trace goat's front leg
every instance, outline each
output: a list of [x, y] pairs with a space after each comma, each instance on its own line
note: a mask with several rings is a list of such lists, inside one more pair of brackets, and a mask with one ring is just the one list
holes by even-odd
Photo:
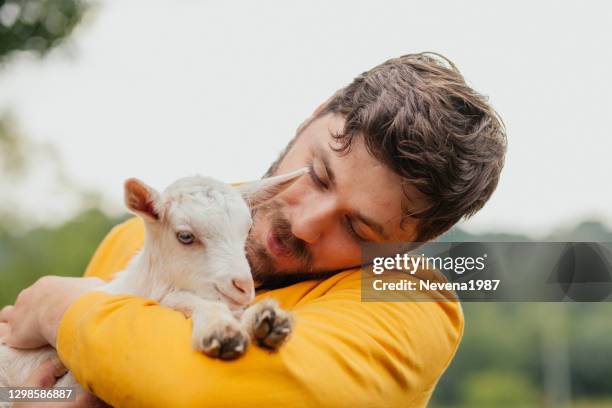
[[227, 360], [236, 358], [245, 353], [249, 343], [249, 337], [241, 324], [233, 315], [227, 305], [221, 302], [203, 299], [190, 292], [182, 291], [175, 291], [170, 293], [161, 300], [161, 304], [182, 312], [187, 316], [192, 318], [192, 345], [194, 349], [202, 352], [211, 357]]
[[245, 310], [241, 318], [241, 322], [251, 338], [260, 346], [271, 350], [275, 350], [283, 344], [288, 338], [293, 328], [294, 320], [291, 313], [282, 309], [274, 299], [267, 298], [251, 306]]

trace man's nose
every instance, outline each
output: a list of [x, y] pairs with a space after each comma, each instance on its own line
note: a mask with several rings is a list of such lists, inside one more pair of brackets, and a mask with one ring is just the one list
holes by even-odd
[[333, 200], [327, 200], [323, 199], [312, 202], [308, 204], [304, 203], [298, 208], [292, 211], [290, 222], [293, 235], [309, 244], [314, 244], [319, 239], [326, 229], [330, 227], [336, 210], [336, 206]]

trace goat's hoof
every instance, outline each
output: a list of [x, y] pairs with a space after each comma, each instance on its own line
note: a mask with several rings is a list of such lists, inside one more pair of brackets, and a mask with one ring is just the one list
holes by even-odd
[[209, 357], [225, 360], [232, 360], [237, 358], [244, 354], [248, 347], [249, 340], [247, 335], [241, 329], [228, 325], [212, 331], [210, 334], [200, 337], [197, 348]]
[[255, 305], [258, 309], [255, 313], [251, 331], [253, 337], [259, 346], [271, 350], [275, 350], [279, 347], [288, 339], [293, 327], [293, 318], [290, 313], [280, 308], [276, 302], [267, 299]]

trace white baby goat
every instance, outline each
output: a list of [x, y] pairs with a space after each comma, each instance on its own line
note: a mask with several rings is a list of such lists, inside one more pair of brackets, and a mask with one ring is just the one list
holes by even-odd
[[[112, 281], [97, 289], [117, 294], [130, 294], [153, 299], [192, 318], [192, 347], [210, 356], [223, 359], [233, 359], [243, 354], [251, 340], [268, 349], [275, 349], [285, 341], [292, 328], [292, 319], [289, 313], [280, 309], [273, 300], [268, 299], [247, 307], [254, 297], [254, 284], [245, 252], [245, 244], [252, 220], [250, 209], [271, 198], [308, 170], [301, 169], [291, 173], [244, 184], [236, 188], [212, 179], [197, 176], [179, 179], [160, 194], [139, 180], [131, 179], [125, 182], [125, 199], [127, 207], [143, 219], [145, 226], [145, 241], [143, 249], [133, 258], [126, 269], [118, 273]], [[16, 350], [0, 344], [0, 386], [20, 386], [41, 362], [56, 354], [51, 347], [28, 351]], [[77, 383], [69, 373], [61, 379], [56, 386], [69, 387]]]

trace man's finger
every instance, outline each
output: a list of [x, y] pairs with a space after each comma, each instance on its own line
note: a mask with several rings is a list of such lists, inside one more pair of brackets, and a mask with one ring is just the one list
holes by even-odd
[[64, 374], [66, 370], [57, 359], [49, 359], [44, 362], [32, 373], [23, 386], [28, 387], [46, 388], [51, 387], [56, 383], [58, 377]]
[[[8, 323], [0, 322], [0, 338], [2, 338], [9, 334], [10, 332], [10, 325], [9, 327]], [[2, 343], [4, 343], [3, 341]]]
[[76, 404], [78, 407], [99, 408], [109, 408], [111, 407], [93, 395], [86, 392], [83, 392], [78, 394], [77, 393]]
[[8, 322], [9, 320], [9, 316], [12, 311], [14, 307], [13, 305], [7, 305], [0, 310], [0, 322]]
[[58, 356], [55, 356], [50, 359], [54, 367], [54, 376], [57, 378], [61, 377], [66, 374], [69, 371], [61, 361]]
[[54, 355], [49, 359], [44, 362], [52, 365], [52, 373], [55, 378], [57, 378], [61, 377], [66, 374], [68, 370], [61, 361], [57, 355]]

